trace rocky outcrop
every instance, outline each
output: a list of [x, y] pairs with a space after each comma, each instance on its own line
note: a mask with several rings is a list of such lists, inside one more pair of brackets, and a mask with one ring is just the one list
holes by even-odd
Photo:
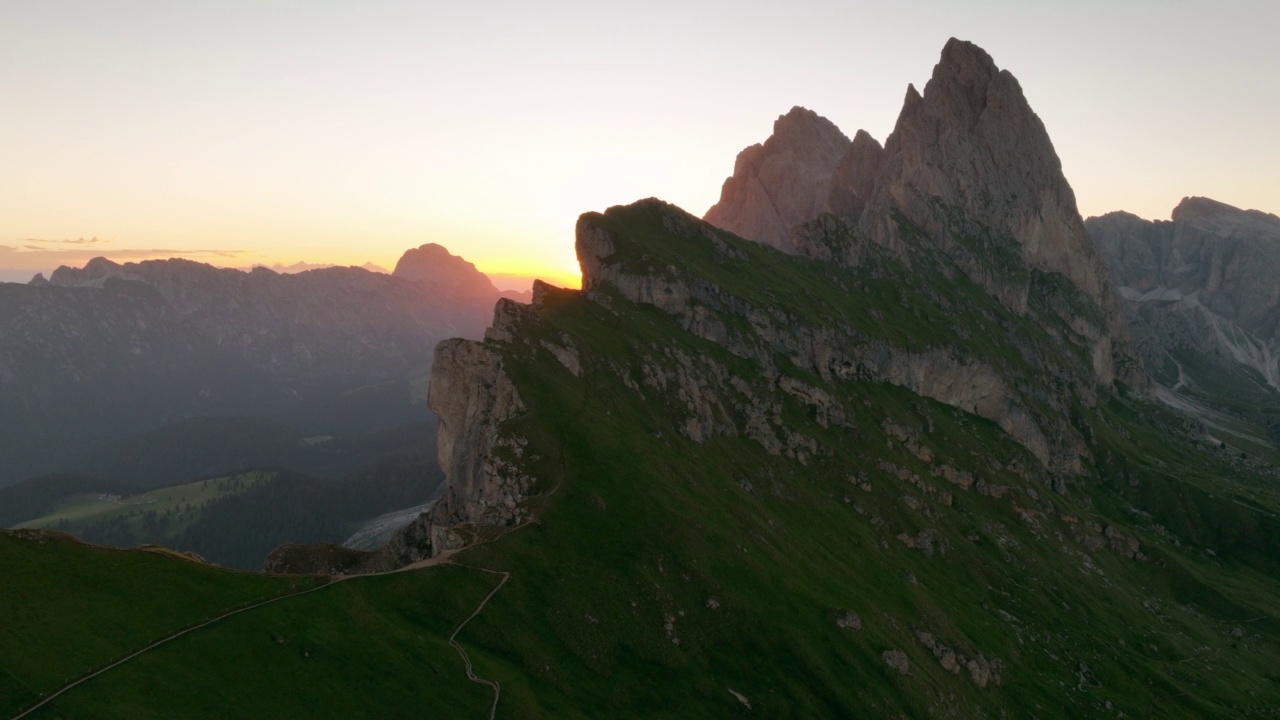
[[796, 107], [775, 121], [773, 135], [764, 143], [748, 147], [738, 155], [733, 175], [724, 182], [719, 202], [707, 211], [706, 220], [737, 234], [791, 252], [795, 246], [792, 232], [795, 226], [828, 210], [833, 177], [850, 145], [848, 138], [830, 121], [807, 109]]
[[828, 194], [826, 211], [843, 218], [860, 218], [871, 201], [884, 159], [884, 148], [864, 130], [858, 130], [850, 147], [835, 169]]
[[964, 272], [1013, 310], [1026, 314], [1032, 301], [1034, 273], [1061, 274], [1081, 294], [1080, 302], [1059, 303], [1063, 317], [1091, 346], [1093, 384], [1108, 386], [1118, 377], [1139, 386], [1143, 382], [1121, 314], [1107, 283], [1105, 268], [1089, 241], [1070, 188], [1044, 126], [1028, 104], [1016, 79], [974, 44], [951, 39], [922, 94], [910, 87], [897, 123], [883, 147], [862, 130], [851, 143], [834, 142], [838, 132], [827, 120], [799, 108], [780, 119], [770, 140], [742, 152], [717, 204], [704, 216], [708, 223], [791, 252], [808, 253], [814, 246], [804, 241], [801, 225], [829, 213], [850, 222], [862, 237], [910, 258], [910, 248], [925, 243], [945, 252]]
[[516, 504], [530, 488], [532, 480], [519, 474], [510, 461], [522, 455], [520, 442], [499, 435], [501, 423], [520, 415], [524, 406], [515, 387], [504, 371], [501, 356], [483, 344], [462, 340], [448, 340], [438, 346], [431, 380], [430, 405], [440, 419], [438, 438], [438, 458], [450, 484], [433, 513], [434, 518], [449, 524], [484, 522], [513, 523], [521, 518]]
[[1002, 674], [1005, 664], [998, 659], [989, 659], [979, 653], [974, 657], [968, 657], [943, 643], [931, 633], [917, 630], [916, 635], [922, 645], [930, 651], [943, 669], [953, 674], [960, 674], [962, 670], [967, 670], [970, 678], [977, 687], [984, 688], [990, 684], [999, 685], [1003, 683]]
[[269, 574], [298, 575], [346, 575], [364, 571], [373, 557], [372, 553], [349, 549], [332, 543], [316, 543], [310, 544], [284, 543], [273, 550], [264, 561], [263, 571]]
[[[512, 526], [527, 518], [521, 503], [536, 486], [536, 481], [518, 469], [526, 443], [521, 437], [501, 432], [503, 424], [521, 414], [526, 409], [514, 385], [505, 372], [501, 355], [486, 344], [456, 338], [439, 343], [435, 352], [428, 403], [440, 420], [437, 441], [439, 464], [447, 479], [441, 500], [392, 539], [389, 551], [399, 566], [467, 544], [472, 538], [464, 532], [467, 525]], [[500, 309], [489, 337], [494, 343], [494, 327], [501, 337], [507, 316]], [[528, 308], [504, 299], [498, 307]]]
[[1181, 350], [1202, 353], [1225, 367], [1240, 367], [1259, 374], [1268, 386], [1280, 390], [1280, 240], [1280, 218], [1259, 211], [1243, 210], [1206, 198], [1185, 198], [1174, 210], [1170, 221], [1147, 221], [1122, 211], [1088, 219], [1086, 227], [1106, 262], [1148, 366], [1165, 369], [1164, 381], [1172, 386], [1195, 381], [1173, 356]]

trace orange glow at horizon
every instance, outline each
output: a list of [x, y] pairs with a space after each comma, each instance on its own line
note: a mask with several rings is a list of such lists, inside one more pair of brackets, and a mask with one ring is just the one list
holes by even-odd
[[558, 287], [573, 289], [581, 289], [581, 272], [569, 272], [543, 268], [539, 269], [506, 269], [499, 271], [486, 270], [485, 268], [478, 268], [492, 279], [496, 285], [502, 286], [501, 280], [527, 279], [530, 283], [536, 279]]
[[[1051, 138], [1084, 216], [1124, 209], [1147, 219], [1165, 219], [1182, 196], [1201, 195], [1243, 208], [1280, 212], [1280, 149], [1272, 128], [1280, 105], [1280, 47], [1271, 36], [1280, 22], [1280, 3], [1167, 3], [1157, 12], [1143, 3], [924, 3], [841, 3], [819, 0], [726, 13], [720, 4], [661, 0], [636, 8], [585, 3], [303, 3], [266, 12], [255, 3], [166, 3], [162, 13], [138, 3], [10, 3], [0, 24], [0, 93], [11, 108], [0, 136], [0, 281], [104, 256], [120, 262], [177, 256], [224, 266], [373, 263], [390, 271], [405, 250], [435, 241], [489, 274], [540, 277], [567, 288], [581, 285], [572, 233], [578, 215], [655, 196], [700, 216], [714, 203], [739, 151], [768, 138], [773, 120], [797, 104], [813, 109], [852, 136], [861, 127], [883, 144], [895, 126], [908, 83], [922, 89], [948, 36], [975, 41], [1016, 77]], [[74, 238], [108, 238], [88, 248]]]

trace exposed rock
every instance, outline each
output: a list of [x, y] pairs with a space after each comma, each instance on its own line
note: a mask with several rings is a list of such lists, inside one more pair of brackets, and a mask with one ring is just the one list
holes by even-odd
[[[947, 43], [922, 96], [910, 88], [895, 129], [886, 142], [882, 166], [884, 174], [877, 186], [873, 227], [889, 218], [887, 211], [896, 209], [950, 251], [963, 252], [964, 234], [990, 232], [1015, 240], [1027, 267], [1063, 273], [1095, 304], [1105, 308], [1110, 301], [1103, 266], [1090, 244], [1070, 188], [1044, 126], [1028, 104], [1016, 79], [1007, 71], [999, 70], [988, 54], [976, 45], [953, 39]], [[980, 276], [978, 268], [965, 267], [991, 287], [1011, 307], [1025, 306], [1025, 295], [1006, 285], [1008, 279]], [[897, 228], [885, 223], [878, 231], [888, 236], [896, 235]]]
[[1088, 219], [1086, 226], [1106, 262], [1148, 367], [1162, 374], [1161, 380], [1175, 389], [1202, 379], [1173, 359], [1172, 353], [1181, 349], [1198, 352], [1216, 361], [1222, 368], [1241, 367], [1257, 372], [1271, 388], [1280, 390], [1280, 248], [1280, 217], [1253, 210], [1242, 210], [1207, 198], [1185, 198], [1173, 211], [1171, 221], [1147, 221], [1122, 211]]
[[839, 628], [847, 630], [861, 630], [863, 625], [861, 618], [854, 612], [848, 609], [837, 611], [835, 618], [835, 623]]
[[50, 282], [44, 277], [43, 273], [37, 273], [27, 284], [34, 287], [41, 287], [50, 285]]
[[733, 175], [723, 184], [720, 201], [707, 211], [706, 220], [741, 236], [769, 244], [788, 252], [794, 248], [792, 229], [828, 210], [833, 175], [850, 145], [848, 138], [830, 121], [807, 109], [796, 107], [775, 122], [773, 135], [764, 143], [749, 147], [738, 154]]
[[898, 649], [891, 649], [882, 653], [882, 660], [890, 667], [903, 675], [908, 675], [910, 672], [910, 662], [906, 653]]
[[349, 549], [332, 543], [298, 544], [293, 543], [285, 543], [273, 550], [264, 561], [263, 571], [272, 574], [313, 575], [344, 575], [362, 571], [364, 565], [372, 554], [367, 552]]
[[953, 674], [959, 674], [962, 669], [967, 670], [974, 684], [983, 689], [989, 684], [1002, 685], [1004, 665], [999, 659], [988, 659], [980, 653], [975, 657], [968, 657], [943, 643], [931, 633], [917, 630], [917, 638], [935, 657], [942, 668]]
[[[861, 130], [849, 144], [827, 120], [797, 108], [778, 122], [770, 140], [742, 152], [717, 204], [704, 216], [707, 221], [742, 236], [816, 258], [854, 264], [860, 260], [859, 243], [871, 240], [909, 259], [911, 246], [926, 242], [946, 253], [964, 272], [1017, 313], [1028, 312], [1035, 273], [1061, 274], [1081, 295], [1051, 303], [1087, 345], [1092, 364], [1089, 383], [1107, 386], [1118, 376], [1137, 387], [1145, 384], [1101, 261], [1089, 241], [1070, 188], [1044, 126], [1027, 103], [1017, 80], [974, 44], [951, 39], [922, 95], [910, 87], [896, 126], [883, 147]], [[804, 226], [826, 213], [842, 218], [856, 229], [844, 253], [812, 240]]]
[[860, 218], [872, 198], [876, 182], [880, 175], [885, 149], [864, 130], [858, 130], [849, 149], [834, 171], [826, 211], [837, 216], [847, 218]]
[[436, 554], [452, 545], [445, 533], [447, 528], [466, 523], [513, 524], [521, 516], [514, 504], [533, 487], [533, 479], [520, 474], [511, 463], [495, 452], [504, 447], [519, 452], [519, 447], [509, 438], [499, 436], [499, 425], [523, 412], [524, 406], [514, 386], [504, 372], [501, 357], [483, 344], [463, 340], [447, 340], [437, 346], [429, 399], [430, 407], [441, 418], [437, 439], [439, 462], [448, 480], [445, 492], [430, 514], [430, 521], [440, 530], [432, 530], [432, 553]]

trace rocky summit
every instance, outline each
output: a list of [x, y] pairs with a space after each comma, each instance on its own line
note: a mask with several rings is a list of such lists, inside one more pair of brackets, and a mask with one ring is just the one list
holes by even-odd
[[1062, 276], [1080, 292], [1086, 312], [1067, 311], [1066, 321], [1090, 344], [1094, 381], [1106, 385], [1117, 377], [1136, 385], [1143, 382], [1101, 260], [1089, 241], [1072, 192], [1045, 128], [1028, 104], [1017, 80], [975, 44], [951, 39], [922, 94], [910, 86], [896, 126], [882, 147], [863, 130], [850, 142], [828, 121], [799, 107], [778, 121], [771, 139], [742, 152], [718, 202], [704, 215], [708, 223], [800, 255], [814, 251], [803, 237], [802, 225], [826, 214], [846, 222], [859, 237], [908, 257], [916, 235], [954, 260], [958, 267], [1011, 309], [1024, 314], [1032, 300], [1037, 275]]
[[775, 122], [773, 135], [762, 144], [751, 145], [738, 155], [732, 176], [725, 181], [720, 201], [706, 213], [707, 221], [745, 237], [769, 244], [786, 251], [794, 251], [796, 243], [793, 232], [798, 225], [830, 210], [833, 187], [833, 177], [850, 147], [850, 141], [833, 123], [810, 110], [796, 107]]

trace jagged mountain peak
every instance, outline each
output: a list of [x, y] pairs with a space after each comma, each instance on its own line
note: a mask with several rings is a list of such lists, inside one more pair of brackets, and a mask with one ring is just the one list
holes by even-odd
[[824, 145], [836, 149], [847, 147], [849, 140], [832, 121], [812, 110], [799, 106], [794, 106], [789, 112], [778, 117], [773, 126], [774, 135], [769, 141], [779, 144], [790, 143], [801, 145], [806, 149], [812, 144]]
[[81, 269], [63, 265], [54, 270], [49, 279], [50, 284], [58, 286], [88, 286], [101, 287], [108, 278], [117, 278], [138, 279], [129, 271], [128, 266], [116, 263], [104, 257], [99, 256], [91, 259]]
[[1194, 217], [1219, 216], [1224, 214], [1241, 213], [1246, 211], [1234, 206], [1210, 198], [1198, 196], [1188, 196], [1183, 198], [1173, 210], [1171, 215], [1173, 220], [1188, 220]]
[[[932, 82], [949, 83], [967, 89], [966, 95], [975, 100], [979, 100], [994, 77], [1001, 73], [990, 54], [976, 44], [951, 37], [943, 48], [940, 59], [934, 70]], [[926, 85], [926, 95], [929, 89]]]
[[[909, 85], [895, 128], [882, 146], [865, 132], [823, 156], [818, 143], [801, 144], [805, 152], [788, 151], [777, 130], [766, 144], [749, 148], [739, 157], [734, 176], [725, 181], [720, 202], [706, 213], [705, 220], [742, 236], [794, 253], [819, 247], [797, 234], [800, 226], [831, 213], [855, 228], [859, 235], [909, 260], [913, 247], [924, 243], [951, 256], [963, 272], [1016, 313], [1026, 314], [1038, 275], [1063, 275], [1093, 310], [1070, 309], [1083, 334], [1093, 339], [1097, 381], [1109, 385], [1118, 363], [1139, 373], [1126, 379], [1141, 384], [1140, 373], [1127, 346], [1127, 333], [1107, 281], [1106, 270], [1088, 238], [1071, 189], [1043, 123], [1031, 109], [1017, 80], [977, 45], [952, 38], [946, 45], [922, 94]], [[785, 119], [817, 125], [808, 112], [794, 110]]]
[[705, 214], [708, 221], [745, 237], [769, 244], [789, 252], [794, 250], [793, 227], [827, 210], [832, 177], [851, 142], [834, 123], [813, 111], [797, 106], [775, 121], [773, 135], [762, 144], [753, 145], [743, 150], [736, 159], [734, 173], [723, 185], [720, 200]]
[[[1043, 123], [1030, 107], [1014, 75], [998, 69], [989, 55], [976, 45], [954, 39], [948, 42], [919, 101], [908, 100], [885, 147], [889, 160], [881, 184], [881, 213], [895, 207], [944, 246], [954, 246], [983, 226], [994, 235], [1018, 242], [1024, 261], [1033, 268], [1062, 273], [1098, 304], [1105, 302], [1105, 273], [1088, 243], [1072, 189], [1062, 173], [1061, 165]], [[1015, 306], [1025, 301], [1014, 287], [1007, 298]], [[952, 222], [957, 210], [968, 222]]]

